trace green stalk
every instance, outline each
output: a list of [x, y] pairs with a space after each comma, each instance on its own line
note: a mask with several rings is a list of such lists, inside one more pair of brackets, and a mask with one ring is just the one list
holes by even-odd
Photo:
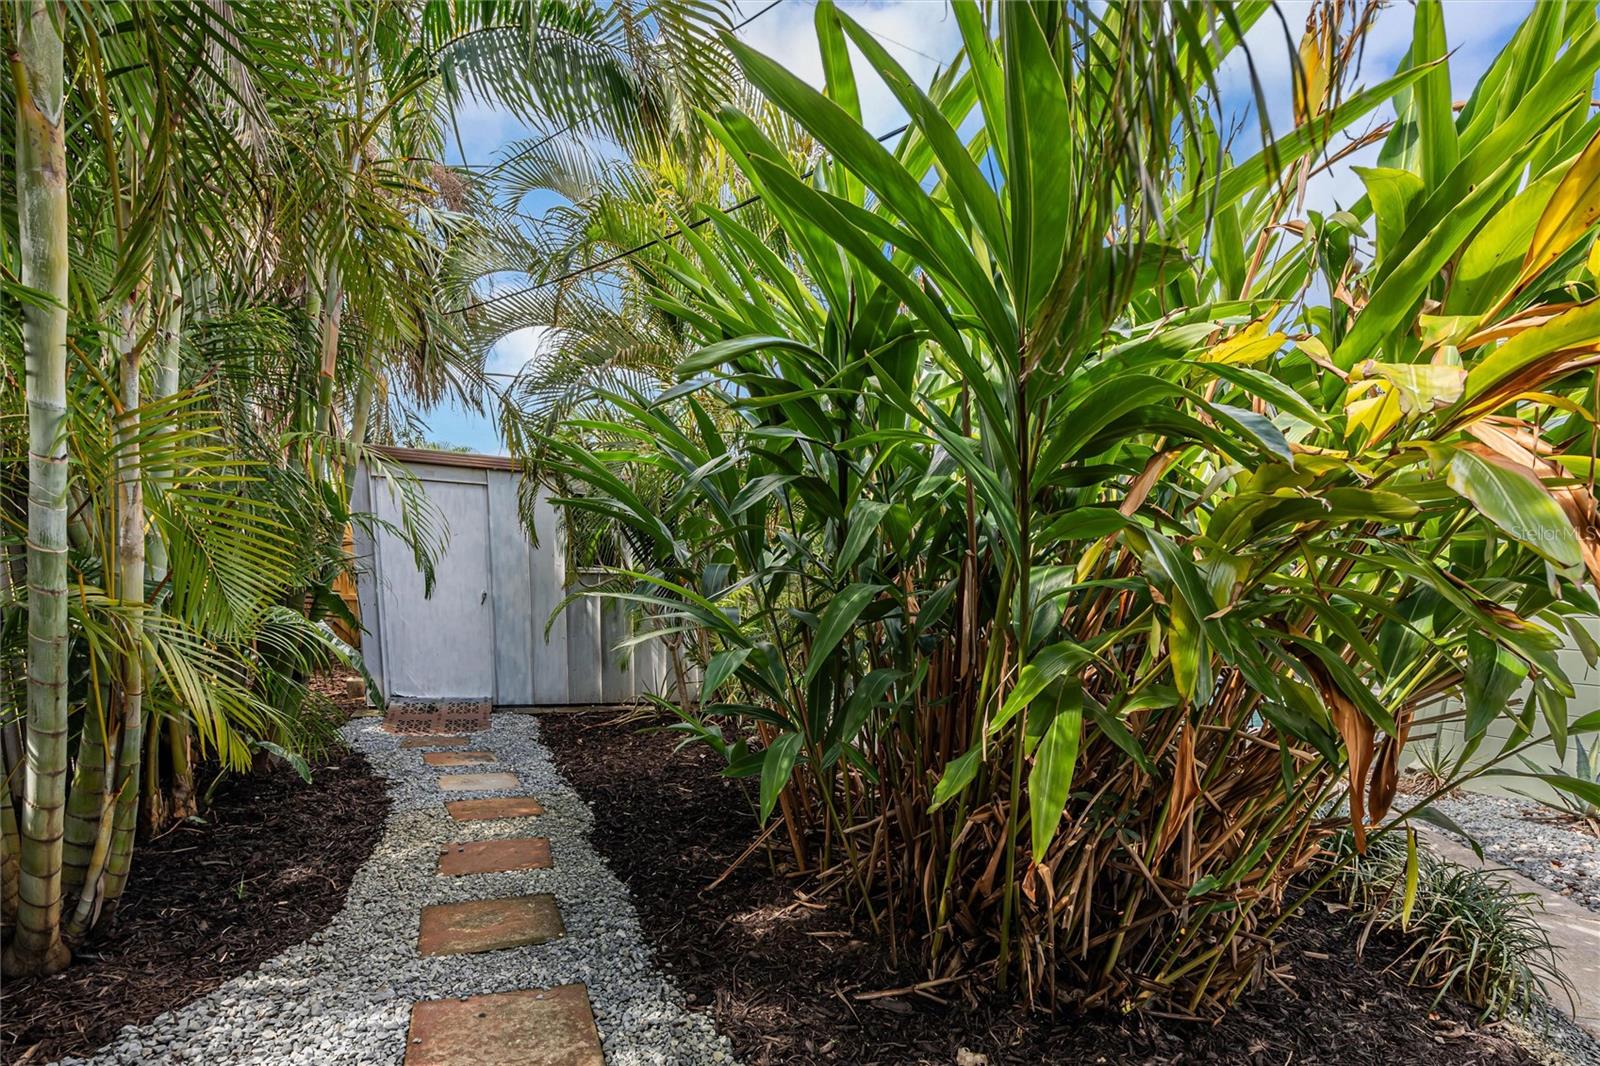
[[332, 403], [341, 325], [343, 294], [342, 269], [337, 261], [326, 263], [324, 292], [321, 302], [321, 316], [319, 326], [319, 380], [317, 400], [316, 431], [327, 436], [332, 430]]
[[43, 0], [29, 0], [17, 14], [18, 36], [11, 63], [17, 102], [16, 191], [18, 207], [20, 282], [50, 301], [28, 301], [22, 306], [29, 434], [28, 586], [29, 616], [27, 767], [21, 816], [19, 897], [15, 937], [7, 957], [12, 975], [60, 971], [71, 958], [60, 936], [62, 843], [67, 770], [67, 547], [66, 348], [68, 281], [68, 201], [64, 133], [63, 43], [56, 12]]
[[119, 339], [121, 408], [117, 421], [117, 546], [118, 594], [129, 616], [129, 646], [122, 649], [114, 686], [120, 686], [120, 698], [116, 703], [122, 720], [115, 779], [115, 819], [102, 894], [102, 914], [110, 915], [128, 876], [138, 811], [138, 775], [143, 752], [144, 713], [143, 709], [144, 657], [141, 636], [145, 620], [145, 519], [142, 459], [140, 443], [141, 357], [136, 313], [145, 290], [142, 285], [127, 298], [121, 313], [121, 335]]
[[[1017, 481], [1014, 496], [1017, 511], [1019, 556], [1017, 561], [1016, 616], [1013, 620], [1017, 644], [1016, 669], [1019, 674], [1026, 664], [1031, 647], [1031, 483], [1032, 447], [1028, 405], [1028, 355], [1025, 341], [1017, 353], [1016, 415], [1015, 440], [1018, 465]], [[999, 990], [1004, 991], [1007, 986], [1013, 919], [1016, 907], [1016, 876], [1017, 838], [1020, 826], [1021, 780], [1025, 762], [1027, 713], [1025, 709], [1016, 715], [1013, 731], [1013, 760], [1005, 833], [1006, 837], [1005, 876], [999, 950]]]
[[91, 693], [96, 696], [95, 706], [85, 708], [79, 734], [74, 773], [67, 802], [64, 842], [64, 886], [71, 891], [79, 891], [86, 882], [92, 854], [99, 831], [98, 823], [102, 808], [102, 799], [112, 775], [108, 774], [106, 723], [104, 701], [100, 698], [99, 683], [91, 682]]
[[[178, 392], [180, 381], [181, 334], [183, 322], [183, 291], [180, 272], [181, 262], [174, 255], [165, 272], [165, 289], [156, 337], [156, 363], [153, 383], [156, 401], [166, 400]], [[192, 762], [192, 725], [186, 717], [177, 714], [168, 719], [164, 730], [171, 763], [171, 790], [164, 802], [163, 822], [169, 822], [195, 814], [195, 790]], [[167, 581], [169, 569], [167, 546], [158, 529], [145, 538], [150, 583], [159, 591], [148, 609], [153, 613], [161, 612], [170, 596]], [[173, 471], [164, 463], [153, 474], [158, 493], [164, 496], [169, 489]], [[158, 769], [155, 763], [155, 746], [152, 742], [150, 773], [157, 776], [156, 788], [148, 792], [153, 804], [160, 795]], [[164, 424], [156, 436], [163, 453], [173, 430], [171, 424]]]

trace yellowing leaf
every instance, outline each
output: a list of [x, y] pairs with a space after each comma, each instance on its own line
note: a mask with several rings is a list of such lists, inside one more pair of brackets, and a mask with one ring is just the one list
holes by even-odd
[[1600, 278], [1600, 241], [1596, 241], [1592, 245], [1586, 262], [1586, 266], [1590, 274], [1595, 277]]
[[1239, 365], [1260, 362], [1278, 351], [1288, 337], [1282, 332], [1267, 333], [1267, 324], [1264, 319], [1253, 322], [1201, 356], [1200, 362], [1221, 363]]
[[1402, 930], [1408, 930], [1417, 896], [1419, 881], [1419, 859], [1416, 832], [1414, 828], [1407, 827], [1407, 840], [1406, 863], [1401, 918]]
[[1358, 381], [1380, 379], [1393, 386], [1403, 415], [1413, 415], [1448, 406], [1460, 398], [1466, 376], [1465, 370], [1459, 366], [1444, 364], [1404, 364], [1382, 363], [1370, 360], [1353, 367], [1351, 373], [1352, 393], [1359, 391]]
[[1384, 437], [1399, 422], [1404, 412], [1396, 389], [1388, 382], [1381, 379], [1367, 379], [1351, 385], [1344, 408], [1347, 418], [1347, 438], [1360, 436], [1365, 446], [1370, 446]]
[[1333, 43], [1333, 28], [1332, 24], [1318, 25], [1319, 18], [1314, 14], [1300, 43], [1298, 53], [1299, 71], [1294, 78], [1294, 108], [1296, 125], [1304, 125], [1310, 118], [1324, 111], [1328, 86], [1328, 73]]
[[[1468, 400], [1476, 400], [1496, 387], [1526, 373], [1534, 364], [1553, 356], [1575, 355], [1593, 350], [1600, 345], [1600, 300], [1593, 300], [1564, 311], [1559, 315], [1523, 330], [1483, 358], [1469, 371], [1467, 393]], [[1518, 381], [1523, 387], [1515, 391], [1521, 392], [1542, 384], [1542, 380]]]
[[1596, 134], [1568, 169], [1550, 198], [1537, 226], [1513, 291], [1521, 289], [1576, 243], [1600, 215], [1600, 134]]
[[1424, 350], [1446, 343], [1454, 344], [1470, 334], [1480, 320], [1477, 315], [1433, 315], [1423, 314], [1418, 317], [1418, 333]]

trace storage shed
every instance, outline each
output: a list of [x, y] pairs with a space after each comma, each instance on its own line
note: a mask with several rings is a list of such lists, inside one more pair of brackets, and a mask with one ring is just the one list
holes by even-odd
[[[667, 689], [665, 652], [655, 641], [616, 651], [631, 634], [624, 607], [587, 597], [574, 600], [546, 627], [547, 621], [583, 575], [569, 575], [560, 513], [540, 487], [534, 501], [535, 546], [519, 516], [520, 469], [503, 457], [386, 447], [383, 463], [359, 465], [353, 488], [353, 508], [379, 517], [376, 533], [357, 528], [354, 538], [363, 659], [386, 697], [487, 698], [501, 706], [617, 703]], [[403, 468], [422, 488], [449, 527], [446, 546], [435, 564], [435, 584], [430, 596], [408, 544], [384, 524], [401, 527], [401, 496], [394, 486], [395, 467]]]

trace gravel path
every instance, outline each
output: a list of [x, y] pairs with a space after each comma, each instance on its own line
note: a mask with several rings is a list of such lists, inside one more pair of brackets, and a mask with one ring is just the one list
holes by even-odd
[[[495, 752], [503, 764], [460, 768], [468, 772], [515, 770], [526, 793], [538, 798], [548, 812], [536, 818], [458, 823], [446, 813], [436, 781], [442, 770], [424, 765], [419, 750], [401, 750], [374, 718], [351, 722], [342, 732], [390, 781], [393, 806], [384, 836], [352, 884], [344, 909], [322, 933], [193, 1003], [141, 1027], [129, 1027], [91, 1059], [62, 1059], [63, 1064], [199, 1063], [214, 1064], [400, 1064], [404, 1055], [412, 1001], [583, 982], [591, 1000], [609, 1066], [693, 1066], [733, 1062], [731, 1049], [706, 1016], [685, 1010], [681, 994], [653, 965], [625, 888], [588, 845], [590, 810], [552, 767], [532, 716], [503, 714], [471, 746]], [[419, 957], [416, 946], [421, 908], [428, 904], [528, 893], [552, 891], [558, 900], [568, 935], [543, 945], [465, 956]], [[444, 842], [529, 835], [549, 837], [555, 869], [449, 878], [434, 873], [439, 850]]]
[[1483, 849], [1486, 858], [1515, 869], [1531, 879], [1589, 909], [1600, 912], [1600, 838], [1547, 819], [1549, 814], [1530, 800], [1460, 792], [1455, 798], [1435, 800], [1433, 805], [1473, 836]]

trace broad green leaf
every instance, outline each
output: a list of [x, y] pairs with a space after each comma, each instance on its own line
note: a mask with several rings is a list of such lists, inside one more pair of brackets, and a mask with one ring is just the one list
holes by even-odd
[[861, 117], [860, 100], [848, 50], [841, 26], [842, 15], [831, 0], [822, 0], [816, 5], [814, 22], [821, 54], [827, 94], [849, 116], [860, 123]]
[[1230, 422], [1239, 430], [1259, 444], [1264, 451], [1290, 465], [1294, 463], [1294, 456], [1282, 432], [1266, 417], [1248, 409], [1234, 407], [1224, 404], [1210, 404], [1211, 411], [1223, 420]]
[[879, 522], [889, 505], [880, 501], [862, 500], [853, 506], [849, 525], [841, 548], [833, 563], [833, 571], [836, 577], [842, 577], [853, 566], [872, 536], [877, 530]]
[[711, 344], [701, 349], [680, 364], [677, 371], [680, 378], [687, 377], [706, 370], [717, 368], [737, 358], [769, 349], [784, 349], [817, 356], [815, 350], [807, 344], [787, 337], [765, 336], [753, 336], [732, 339]]
[[1206, 207], [1214, 201], [1216, 209], [1237, 203], [1261, 188], [1264, 181], [1314, 150], [1326, 146], [1329, 138], [1349, 127], [1386, 103], [1397, 93], [1411, 86], [1425, 74], [1428, 67], [1409, 69], [1372, 87], [1352, 94], [1335, 107], [1324, 113], [1315, 124], [1299, 127], [1246, 161], [1228, 168], [1201, 186], [1196, 195], [1174, 205], [1169, 214], [1180, 224], [1181, 239], [1197, 237], [1212, 218]]
[[1423, 180], [1411, 171], [1391, 168], [1353, 167], [1354, 171], [1363, 183], [1373, 207], [1376, 229], [1377, 258], [1380, 262], [1388, 260], [1396, 251], [1409, 212], [1414, 204], [1420, 200], [1424, 192]]
[[1448, 485], [1506, 534], [1562, 567], [1576, 567], [1583, 562], [1582, 550], [1569, 519], [1549, 493], [1532, 476], [1509, 470], [1472, 452], [1458, 449], [1451, 458], [1447, 476]]
[[1062, 260], [1073, 197], [1062, 195], [1055, 184], [1072, 173], [1073, 118], [1059, 67], [1031, 4], [1007, 4], [999, 10], [1005, 84], [1005, 121], [1008, 137], [1008, 191], [1011, 211], [1013, 268], [1008, 274], [1017, 290], [1014, 299], [1018, 318], [1026, 324], [1054, 285]]
[[983, 745], [976, 745], [971, 749], [948, 762], [933, 792], [929, 809], [934, 811], [966, 788], [975, 777], [982, 765]]
[[[1016, 329], [997, 300], [993, 282], [968, 243], [919, 183], [877, 140], [834, 103], [777, 62], [730, 37], [725, 39], [750, 81], [812, 133], [841, 164], [849, 168], [904, 221], [908, 235], [915, 235], [927, 251], [924, 266], [939, 273], [967, 298], [997, 339], [1015, 335]], [[826, 220], [813, 215], [811, 221], [827, 232]]]
[[1371, 356], [1378, 346], [1414, 312], [1428, 288], [1486, 216], [1519, 181], [1526, 167], [1525, 152], [1569, 111], [1587, 100], [1596, 64], [1600, 62], [1600, 29], [1583, 33], [1543, 74], [1510, 114], [1468, 152], [1411, 216], [1400, 242], [1407, 250], [1385, 271], [1334, 355], [1335, 363], [1347, 368]]
[[856, 621], [861, 612], [884, 586], [878, 584], [853, 583], [836, 594], [821, 613], [816, 632], [811, 643], [808, 662], [804, 677], [808, 685], [829, 661], [830, 655]]
[[1083, 693], [1081, 685], [1074, 680], [1060, 685], [1060, 696], [1035, 755], [1028, 779], [1029, 811], [1031, 823], [1032, 853], [1035, 862], [1042, 862], [1061, 820], [1070, 790], [1081, 740], [1083, 709]]
[[700, 699], [703, 703], [714, 697], [716, 693], [738, 669], [750, 654], [750, 648], [734, 648], [719, 652], [710, 659], [705, 669], [700, 691]]
[[1212, 374], [1272, 404], [1280, 409], [1321, 429], [1329, 428], [1321, 413], [1311, 406], [1309, 402], [1280, 380], [1265, 372], [1251, 367], [1209, 362], [1197, 363], [1206, 373]]
[[[1129, 730], [1122, 717], [1138, 709], [1137, 701], [1132, 701], [1117, 712], [1091, 701], [1085, 701], [1085, 709], [1096, 727], [1123, 752], [1131, 758], [1147, 773], [1155, 773], [1154, 765], [1138, 740]], [[1166, 700], [1160, 702], [1162, 706], [1171, 706], [1175, 699], [1175, 693]]]
[[761, 762], [760, 796], [760, 821], [765, 823], [776, 806], [783, 788], [788, 784], [799, 753], [803, 738], [799, 732], [786, 732], [776, 738], [766, 750]]
[[1419, 139], [1418, 149], [1422, 184], [1429, 190], [1438, 187], [1457, 164], [1459, 157], [1458, 137], [1452, 107], [1451, 76], [1444, 13], [1440, 0], [1419, 0], [1415, 8], [1411, 54], [1412, 62], [1417, 65], [1429, 65], [1428, 71], [1411, 91], [1411, 106], [1415, 109]]
[[911, 116], [919, 130], [926, 136], [947, 181], [959, 195], [951, 197], [952, 205], [971, 217], [973, 225], [1002, 263], [1009, 267], [1007, 260], [1009, 241], [999, 197], [980, 169], [955, 128], [917, 83], [871, 34], [848, 16], [841, 16], [843, 28]]
[[1025, 710], [1050, 683], [1081, 666], [1092, 657], [1088, 650], [1071, 641], [1062, 641], [1043, 648], [1019, 671], [1017, 681], [998, 714], [990, 721], [986, 731], [991, 735], [996, 734], [1020, 712]]
[[1527, 677], [1528, 667], [1520, 658], [1491, 640], [1478, 634], [1470, 634], [1467, 643], [1467, 664], [1462, 676], [1462, 685], [1465, 704], [1464, 738], [1469, 742], [1483, 736], [1492, 721], [1508, 714], [1509, 701]]
[[1558, 172], [1552, 172], [1532, 183], [1495, 212], [1466, 246], [1456, 265], [1444, 309], [1448, 315], [1480, 315], [1486, 313], [1509, 291], [1533, 239], [1535, 228], [1561, 177]]

